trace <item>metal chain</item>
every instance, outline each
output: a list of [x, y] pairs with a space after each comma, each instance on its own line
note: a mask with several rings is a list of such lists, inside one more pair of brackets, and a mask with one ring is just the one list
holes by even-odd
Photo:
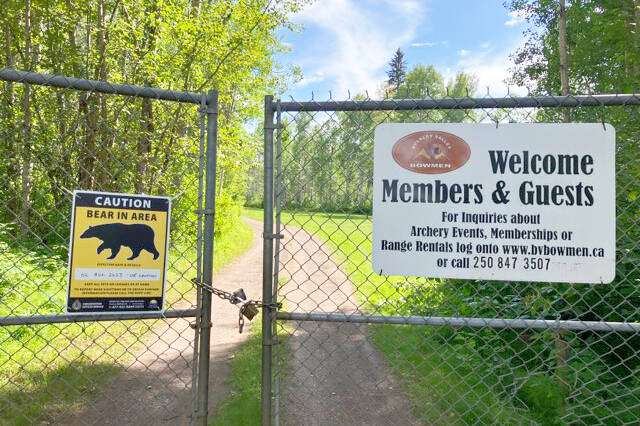
[[244, 294], [244, 290], [240, 289], [235, 292], [231, 292], [216, 288], [199, 280], [198, 282], [197, 278], [193, 278], [192, 281], [195, 285], [215, 295], [224, 300], [228, 300], [231, 303], [236, 305], [241, 304], [239, 312], [239, 319], [238, 321], [239, 333], [242, 333], [244, 322], [244, 318], [247, 317], [250, 321], [258, 311], [254, 308], [261, 308], [280, 309], [283, 305], [280, 303], [263, 303], [262, 301], [250, 299], [245, 299], [239, 296], [238, 293]]
[[237, 303], [239, 298], [232, 293], [224, 290], [215, 288], [205, 283], [200, 281], [199, 282], [197, 278], [193, 278], [191, 281], [197, 286], [205, 290], [206, 290], [222, 299], [231, 301], [233, 303]]

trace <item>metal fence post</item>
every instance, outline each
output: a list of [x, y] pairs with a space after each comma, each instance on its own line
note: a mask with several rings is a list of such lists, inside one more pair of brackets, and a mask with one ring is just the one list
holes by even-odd
[[[206, 166], [205, 199], [204, 247], [203, 252], [203, 280], [204, 284], [211, 286], [213, 273], [214, 240], [215, 199], [216, 167], [217, 132], [217, 118], [218, 112], [217, 105], [218, 91], [209, 91], [207, 98]], [[203, 290], [200, 323], [200, 337], [198, 369], [198, 408], [196, 418], [196, 426], [206, 426], [208, 413], [208, 392], [210, 348], [211, 312], [211, 293]]]
[[[274, 181], [275, 185], [275, 233], [279, 236], [281, 232], [280, 219], [281, 208], [282, 192], [281, 172], [282, 168], [282, 126], [280, 104], [280, 99], [276, 104], [276, 128], [275, 153], [275, 166], [276, 168]], [[279, 426], [280, 422], [280, 416], [279, 412], [280, 406], [280, 364], [276, 362], [273, 384], [274, 388], [273, 390], [272, 409], [272, 421], [274, 426]], [[275, 252], [273, 257], [275, 265], [273, 272], [272, 295], [272, 300], [277, 303], [278, 297], [279, 270], [280, 258], [281, 241], [278, 237], [275, 241]], [[278, 348], [279, 340], [277, 326], [277, 311], [273, 318], [272, 336], [275, 349], [272, 353], [276, 360], [279, 359]]]
[[[199, 151], [198, 174], [198, 211], [197, 234], [197, 264], [196, 269], [198, 282], [202, 282], [202, 261], [203, 239], [203, 219], [202, 214], [204, 198], [204, 183], [206, 124], [207, 100], [208, 96], [202, 96], [200, 104], [200, 140]], [[198, 309], [198, 313], [195, 319], [192, 370], [191, 384], [192, 388], [192, 405], [189, 425], [194, 426], [198, 408], [198, 373], [199, 369], [198, 365], [200, 330], [200, 324], [203, 288], [198, 287], [196, 290], [196, 305]]]
[[[264, 146], [264, 222], [263, 245], [263, 303], [268, 304], [272, 303], [273, 242], [273, 139], [274, 123], [273, 96], [267, 95], [265, 99]], [[271, 380], [273, 337], [272, 339], [273, 315], [272, 308], [264, 307], [262, 314], [262, 387], [261, 398], [262, 426], [271, 426], [272, 385]]]

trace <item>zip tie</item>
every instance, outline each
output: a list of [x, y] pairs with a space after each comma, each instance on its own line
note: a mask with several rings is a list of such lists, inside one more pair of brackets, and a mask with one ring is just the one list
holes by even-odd
[[215, 209], [199, 209], [194, 211], [195, 213], [200, 214], [207, 215], [211, 215], [215, 214]]
[[281, 233], [277, 234], [265, 233], [263, 231], [263, 235], [262, 233], [264, 239], [284, 239], [284, 235]]

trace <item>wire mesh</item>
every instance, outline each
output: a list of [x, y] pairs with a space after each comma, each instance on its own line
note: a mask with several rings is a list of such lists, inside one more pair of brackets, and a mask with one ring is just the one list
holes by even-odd
[[[284, 308], [278, 314], [277, 331], [280, 343], [274, 356], [274, 420], [283, 424], [636, 424], [640, 418], [639, 354], [640, 250], [640, 222], [639, 95], [624, 95], [506, 98], [428, 98], [421, 100], [387, 98], [382, 101], [361, 97], [345, 101], [273, 102], [279, 126], [276, 145], [275, 201], [276, 232], [285, 234], [276, 246], [275, 286]], [[373, 145], [374, 128], [380, 123], [407, 122], [519, 123], [564, 121], [567, 108], [572, 122], [610, 122], [616, 129], [616, 159], [617, 255], [616, 278], [611, 284], [600, 285], [436, 279], [377, 275], [371, 268]]]
[[[202, 96], [187, 92], [173, 92], [4, 69], [0, 73], [0, 135], [2, 155], [0, 171], [0, 316], [8, 322], [22, 321], [23, 325], [2, 325], [0, 332], [0, 424], [151, 424], [184, 422], [190, 416], [194, 343], [194, 331], [188, 318], [196, 315], [196, 291], [190, 279], [201, 276], [201, 219], [195, 210], [202, 210], [203, 140], [204, 136]], [[67, 259], [73, 189], [173, 196], [170, 243], [166, 285], [166, 317], [147, 319], [131, 314], [126, 320], [73, 322], [72, 318], [62, 316], [65, 310]], [[55, 324], [24, 324], [55, 321]]]

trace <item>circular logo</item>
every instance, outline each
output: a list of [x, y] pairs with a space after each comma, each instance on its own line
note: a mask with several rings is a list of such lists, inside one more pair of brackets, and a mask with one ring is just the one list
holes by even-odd
[[460, 168], [468, 161], [471, 152], [468, 144], [461, 138], [450, 133], [439, 131], [421, 131], [404, 136], [395, 143], [392, 150], [393, 157], [397, 164], [406, 169], [417, 173], [428, 174], [437, 174], [449, 172]]
[[72, 304], [72, 306], [71, 306], [73, 310], [80, 310], [82, 306], [82, 303], [78, 300], [76, 299]]

